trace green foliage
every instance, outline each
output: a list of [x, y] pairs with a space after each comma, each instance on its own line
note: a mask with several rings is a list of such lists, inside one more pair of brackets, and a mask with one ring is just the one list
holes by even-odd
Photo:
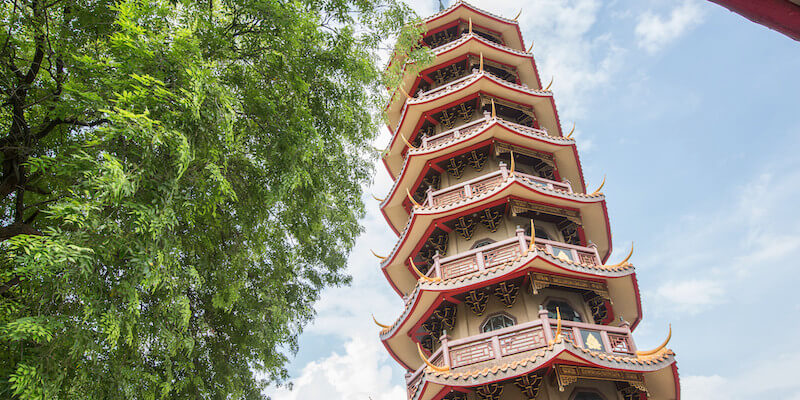
[[[431, 54], [419, 45], [420, 27], [408, 8], [391, 0], [221, 0], [204, 2], [168, 0], [42, 1], [4, 2], [0, 9], [0, 87], [4, 96], [0, 116], [0, 398], [39, 399], [261, 398], [264, 385], [285, 383], [287, 357], [297, 349], [297, 336], [313, 315], [312, 305], [323, 286], [347, 284], [344, 261], [361, 229], [357, 220], [364, 214], [360, 186], [369, 179], [375, 151], [369, 145], [377, 130], [379, 105], [386, 101], [382, 85], [395, 86], [404, 60], [426, 61]], [[400, 35], [393, 64], [383, 73], [376, 65], [379, 46]]]

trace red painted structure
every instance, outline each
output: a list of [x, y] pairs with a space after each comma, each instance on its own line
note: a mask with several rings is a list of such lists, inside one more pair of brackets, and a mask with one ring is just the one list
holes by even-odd
[[665, 347], [669, 339], [652, 351], [638, 351], [632, 332], [643, 317], [636, 273], [627, 258], [620, 263], [606, 264], [613, 248], [605, 194], [587, 191], [573, 134], [562, 131], [552, 91], [541, 86], [533, 54], [526, 50], [517, 20], [499, 17], [460, 1], [424, 21], [428, 30], [424, 39], [436, 55], [434, 62], [417, 76], [406, 75], [386, 108], [392, 139], [382, 158], [395, 183], [384, 199], [379, 199], [384, 217], [399, 237], [392, 249], [382, 256], [380, 266], [391, 287], [403, 298], [403, 313], [390, 325], [381, 324], [380, 338], [390, 355], [405, 369], [409, 400], [567, 400], [574, 399], [675, 400], [681, 397], [674, 353]]
[[797, 41], [800, 41], [800, 5], [790, 0], [709, 0], [754, 22], [762, 25], [779, 32]]

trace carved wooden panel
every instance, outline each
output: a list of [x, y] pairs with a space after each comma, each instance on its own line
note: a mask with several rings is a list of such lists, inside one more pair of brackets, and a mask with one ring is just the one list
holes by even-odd
[[527, 351], [546, 346], [547, 342], [543, 330], [537, 327], [528, 329], [499, 336], [500, 350], [502, 356], [505, 356]]
[[493, 383], [482, 386], [476, 388], [476, 394], [478, 395], [478, 399], [483, 400], [500, 400], [503, 392], [504, 387], [500, 384], [496, 383]]
[[632, 348], [629, 337], [623, 334], [615, 334], [609, 333], [608, 336], [610, 342], [611, 348], [613, 352], [622, 353], [632, 353]]
[[450, 348], [451, 367], [454, 368], [489, 360], [495, 358], [494, 350], [492, 346], [491, 339], [487, 339], [467, 344]]
[[465, 258], [446, 263], [441, 265], [443, 279], [450, 279], [477, 271], [478, 271], [478, 265], [475, 256]]
[[463, 187], [459, 187], [459, 188], [442, 193], [437, 195], [433, 197], [433, 202], [435, 206], [442, 206], [447, 205], [466, 199], [466, 195], [465, 191]]
[[518, 257], [521, 251], [518, 243], [510, 243], [512, 244], [489, 250], [483, 253], [484, 259], [484, 263], [487, 268], [493, 266], [512, 260]]
[[559, 386], [559, 390], [563, 391], [565, 387], [575, 382], [580, 378], [625, 382], [635, 387], [641, 391], [646, 392], [643, 374], [639, 373], [610, 369], [557, 364], [555, 367], [557, 382]]

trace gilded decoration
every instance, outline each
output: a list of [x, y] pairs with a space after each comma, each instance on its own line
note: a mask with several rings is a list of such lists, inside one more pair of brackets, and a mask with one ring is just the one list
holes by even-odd
[[439, 252], [439, 254], [447, 254], [448, 236], [446, 232], [442, 232], [437, 235], [432, 235], [428, 238], [426, 243], [433, 247], [434, 250]]
[[457, 179], [461, 178], [463, 171], [465, 167], [465, 164], [462, 159], [458, 158], [452, 158], [447, 161], [446, 170]]
[[595, 293], [602, 298], [610, 301], [611, 299], [607, 286], [605, 282], [597, 282], [561, 276], [530, 272], [531, 286], [533, 294], [538, 294], [538, 291], [549, 286], [558, 286], [582, 290], [587, 290]]
[[519, 291], [519, 285], [513, 282], [501, 282], [496, 286], [494, 293], [497, 298], [507, 307], [511, 307], [514, 303], [518, 295]]
[[637, 388], [629, 384], [622, 382], [616, 382], [616, 387], [618, 391], [624, 400], [640, 400], [642, 396], [643, 392]]
[[450, 330], [454, 329], [456, 318], [456, 312], [457, 308], [456, 305], [448, 302], [444, 302], [441, 306], [434, 311], [433, 316], [441, 321], [442, 327]]
[[585, 292], [583, 298], [587, 303], [594, 319], [598, 324], [607, 319], [608, 311], [606, 305], [606, 299], [599, 295], [593, 292]]
[[574, 222], [569, 220], [565, 220], [558, 224], [558, 228], [559, 228], [564, 238], [564, 243], [574, 244], [576, 245], [580, 243], [580, 239], [578, 231], [577, 226]]
[[538, 159], [550, 166], [555, 166], [555, 163], [553, 155], [548, 153], [529, 149], [517, 146], [504, 143], [495, 143], [495, 154], [499, 156], [504, 153], [512, 153], [519, 154]]
[[429, 334], [435, 338], [441, 337], [443, 328], [441, 320], [437, 318], [431, 318], [422, 324], [422, 328], [426, 330]]
[[525, 201], [516, 199], [511, 199], [509, 202], [511, 206], [511, 211], [512, 215], [516, 216], [526, 212], [535, 212], [561, 216], [579, 225], [582, 225], [580, 214], [578, 211], [558, 207], [535, 203]]
[[476, 110], [474, 106], [468, 102], [459, 104], [458, 109], [458, 113], [460, 117], [465, 123], [470, 121]]
[[628, 383], [643, 392], [647, 392], [643, 375], [639, 373], [610, 369], [557, 364], [555, 367], [556, 377], [559, 388], [562, 393], [566, 387], [580, 379], [591, 379], [622, 382]]
[[446, 395], [442, 400], [467, 400], [467, 394], [462, 392], [460, 392], [452, 391], [452, 392]]
[[467, 161], [472, 168], [476, 171], [481, 171], [484, 167], [488, 157], [486, 153], [474, 150], [468, 153], [466, 157]]
[[434, 351], [435, 346], [439, 343], [439, 339], [438, 338], [433, 336], [429, 334], [422, 337], [421, 336], [420, 342], [421, 346], [431, 353]]
[[488, 296], [485, 292], [478, 290], [471, 290], [465, 297], [465, 301], [468, 306], [471, 310], [474, 313], [478, 316], [482, 316], [485, 311], [486, 305], [488, 301]]
[[478, 399], [483, 400], [500, 400], [503, 392], [503, 385], [496, 383], [492, 383], [486, 385], [480, 386], [476, 388], [476, 394], [478, 395]]
[[480, 219], [481, 223], [491, 232], [493, 233], [497, 231], [502, 220], [503, 214], [497, 210], [493, 209], [485, 209], [481, 214]]
[[438, 190], [440, 186], [441, 180], [441, 178], [439, 174], [432, 174], [427, 176], [422, 180], [422, 184], [427, 188], [431, 188], [433, 190]]
[[542, 384], [543, 380], [542, 376], [538, 374], [530, 374], [515, 379], [514, 383], [527, 398], [529, 400], [535, 400], [538, 394]]
[[466, 240], [470, 240], [474, 232], [476, 225], [472, 218], [462, 216], [455, 221], [453, 229], [463, 238]]
[[440, 114], [439, 118], [439, 122], [443, 124], [448, 129], [452, 129], [454, 126], [456, 117], [456, 113], [448, 109], [444, 109]]

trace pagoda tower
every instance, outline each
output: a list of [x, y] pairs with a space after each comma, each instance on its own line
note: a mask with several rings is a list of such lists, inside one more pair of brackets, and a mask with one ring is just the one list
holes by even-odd
[[526, 50], [518, 22], [485, 12], [461, 1], [423, 21], [428, 30], [423, 39], [436, 56], [432, 66], [417, 74], [408, 72], [386, 108], [392, 139], [382, 159], [395, 184], [379, 205], [390, 227], [400, 236], [386, 257], [380, 256], [382, 269], [392, 288], [403, 298], [404, 308], [392, 325], [381, 325], [380, 339], [394, 359], [405, 368], [409, 400], [543, 400], [680, 399], [679, 380], [673, 352], [665, 347], [669, 339], [652, 351], [638, 351], [631, 334], [643, 316], [638, 286], [630, 255], [618, 264], [605, 264], [613, 248], [604, 194], [587, 190], [572, 132], [563, 133], [550, 87], [543, 87], [530, 49]]

